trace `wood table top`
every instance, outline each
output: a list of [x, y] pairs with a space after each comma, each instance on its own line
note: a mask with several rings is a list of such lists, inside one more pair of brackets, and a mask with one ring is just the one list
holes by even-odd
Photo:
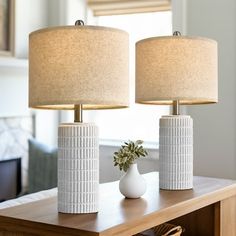
[[57, 212], [57, 198], [53, 197], [38, 201], [0, 210], [0, 226], [2, 220], [11, 219], [17, 224], [32, 227], [45, 227], [45, 225], [50, 229], [56, 228], [59, 230], [66, 229], [70, 230], [71, 235], [131, 235], [191, 212], [229, 197], [236, 195], [236, 182], [232, 180], [202, 177], [194, 177], [194, 188], [190, 190], [173, 191], [159, 190], [158, 179], [158, 172], [152, 172], [147, 174], [143, 175], [147, 182], [147, 192], [140, 199], [126, 199], [119, 193], [118, 181], [100, 185], [100, 209], [98, 213], [86, 214], [65, 214]]

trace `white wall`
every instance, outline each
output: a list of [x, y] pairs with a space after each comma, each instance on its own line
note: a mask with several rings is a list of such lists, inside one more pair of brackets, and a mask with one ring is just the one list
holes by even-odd
[[49, 1], [48, 2], [48, 24], [49, 26], [70, 25], [74, 25], [76, 20], [82, 20], [86, 22], [87, 11], [86, 2], [87, 1], [81, 0], [51, 0]]
[[17, 116], [28, 115], [29, 111], [28, 106], [28, 65], [27, 60], [24, 59], [28, 57], [28, 34], [32, 31], [41, 27], [45, 27], [47, 24], [47, 0], [37, 0], [33, 1], [29, 0], [17, 0], [15, 3], [15, 58], [7, 57], [0, 57], [0, 117], [13, 116]]
[[[0, 117], [19, 116], [29, 115], [28, 102], [28, 64], [27, 60], [28, 56], [28, 41], [29, 33], [38, 29], [47, 27], [49, 24], [49, 14], [51, 21], [55, 11], [57, 13], [56, 7], [58, 6], [58, 2], [54, 0], [54, 6], [53, 13], [49, 12], [49, 3], [52, 4], [51, 0], [50, 1], [44, 0], [16, 0], [15, 9], [15, 58], [0, 57]], [[51, 145], [56, 145], [57, 141], [56, 137], [58, 120], [57, 117], [57, 112], [49, 111], [50, 115], [47, 117], [45, 111], [39, 111], [33, 110], [37, 113], [36, 136], [39, 140]]]
[[[194, 173], [198, 175], [213, 176], [227, 178], [232, 178], [236, 179], [236, 106], [236, 53], [236, 0], [223, 1], [207, 0], [194, 0], [182, 1], [174, 0], [175, 11], [182, 6], [183, 15], [174, 14], [174, 22], [177, 23], [176, 28], [181, 22], [182, 17], [187, 35], [193, 35], [207, 37], [214, 39], [218, 42], [219, 62], [219, 103], [215, 105], [206, 105], [192, 106], [188, 107], [188, 113], [194, 118]], [[186, 15], [183, 14], [186, 9]]]
[[15, 56], [18, 58], [28, 58], [28, 37], [29, 33], [35, 30], [42, 28], [47, 27], [48, 23], [48, 1], [46, 0], [16, 0], [15, 3]]
[[0, 59], [0, 117], [5, 117], [24, 116], [29, 114], [28, 103], [28, 92], [27, 67], [24, 62], [18, 67], [13, 65], [12, 63], [16, 63], [16, 60], [7, 60], [7, 62]]

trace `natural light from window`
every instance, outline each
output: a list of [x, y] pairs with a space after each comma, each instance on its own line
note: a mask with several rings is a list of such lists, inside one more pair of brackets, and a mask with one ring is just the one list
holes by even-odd
[[158, 148], [159, 132], [159, 119], [162, 115], [169, 114], [169, 106], [161, 106], [143, 105], [135, 104], [135, 43], [141, 39], [150, 37], [172, 35], [172, 15], [170, 11], [163, 11], [165, 12], [160, 12], [124, 15], [102, 16], [96, 18], [98, 26], [104, 26], [122, 29], [128, 32], [130, 37], [130, 108], [126, 109], [110, 110], [88, 111], [84, 111], [84, 121], [90, 121], [94, 122], [98, 125], [101, 144], [111, 145], [116, 144], [120, 144], [120, 141], [129, 140], [135, 140], [139, 139], [144, 140], [147, 146]]

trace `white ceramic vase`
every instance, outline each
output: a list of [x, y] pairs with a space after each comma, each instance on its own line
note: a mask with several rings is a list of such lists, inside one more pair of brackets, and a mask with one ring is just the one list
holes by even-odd
[[146, 191], [146, 182], [144, 178], [140, 174], [137, 167], [137, 166], [136, 162], [135, 164], [131, 164], [129, 168], [123, 177], [120, 179], [119, 186], [120, 191], [125, 197], [130, 198], [138, 198], [142, 196]]

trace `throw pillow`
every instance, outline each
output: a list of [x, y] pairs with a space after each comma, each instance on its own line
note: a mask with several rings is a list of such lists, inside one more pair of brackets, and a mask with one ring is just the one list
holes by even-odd
[[28, 192], [31, 193], [56, 187], [57, 185], [57, 149], [55, 148], [51, 148], [39, 142], [34, 139], [30, 139], [28, 140], [29, 148], [29, 159], [28, 182]]

